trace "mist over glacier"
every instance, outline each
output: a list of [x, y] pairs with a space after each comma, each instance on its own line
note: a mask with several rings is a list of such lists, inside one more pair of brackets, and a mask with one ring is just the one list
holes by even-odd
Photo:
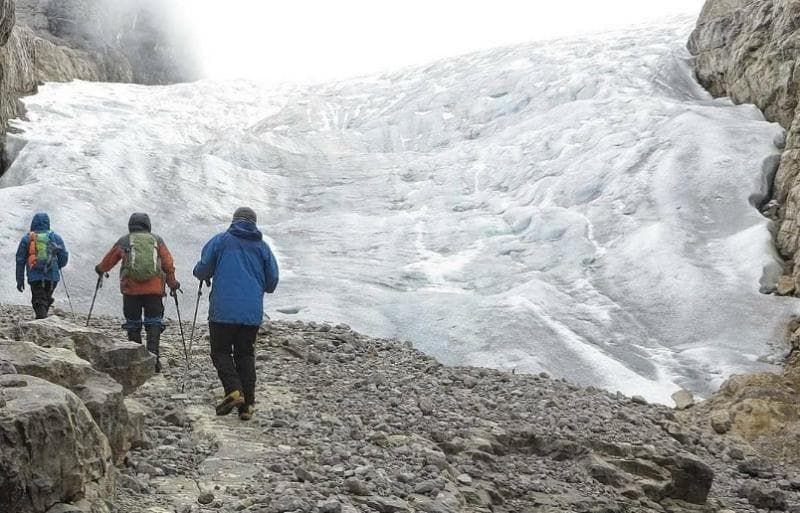
[[[95, 280], [93, 266], [125, 230], [130, 213], [145, 210], [177, 259], [178, 278], [184, 283], [183, 315], [190, 318], [197, 283], [189, 276], [204, 241], [225, 228], [236, 206], [252, 205], [282, 267], [282, 281], [276, 294], [267, 298], [267, 313], [273, 318], [344, 322], [370, 335], [403, 337], [447, 363], [478, 365], [549, 374], [665, 402], [679, 385], [705, 394], [732, 373], [769, 367], [764, 361], [779, 355], [792, 300], [759, 294], [763, 268], [778, 268], [766, 221], [753, 206], [767, 195], [767, 177], [783, 132], [753, 108], [711, 98], [693, 79], [684, 45], [691, 21], [680, 19], [590, 38], [563, 39], [476, 53], [382, 75], [318, 85], [268, 86], [246, 81], [208, 81], [165, 87], [81, 83], [44, 85], [38, 95], [26, 99], [28, 121], [15, 123], [24, 132], [14, 140], [15, 162], [0, 180], [0, 252], [7, 278], [0, 282], [0, 302], [26, 303], [28, 296], [15, 291], [11, 261], [34, 211], [46, 210], [73, 253], [66, 275], [76, 308], [88, 309]], [[114, 279], [99, 294], [99, 311], [120, 315], [121, 300]], [[66, 297], [59, 291], [58, 306], [66, 307]], [[297, 308], [296, 316], [276, 312]]]

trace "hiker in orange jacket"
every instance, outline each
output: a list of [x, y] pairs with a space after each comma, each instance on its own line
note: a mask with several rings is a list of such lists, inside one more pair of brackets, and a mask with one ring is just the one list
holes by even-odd
[[164, 312], [163, 298], [165, 294], [165, 285], [169, 287], [173, 295], [180, 289], [180, 283], [176, 280], [174, 260], [162, 238], [151, 233], [151, 223], [148, 215], [144, 213], [134, 213], [128, 223], [129, 233], [118, 240], [94, 270], [100, 275], [109, 272], [118, 262], [122, 261], [120, 273], [120, 288], [123, 295], [123, 310], [126, 321], [122, 327], [127, 331], [128, 339], [135, 342], [142, 343], [141, 331], [143, 326], [147, 336], [147, 349], [156, 356], [156, 373], [161, 371], [159, 352], [160, 344], [160, 336], [164, 328], [163, 320]]

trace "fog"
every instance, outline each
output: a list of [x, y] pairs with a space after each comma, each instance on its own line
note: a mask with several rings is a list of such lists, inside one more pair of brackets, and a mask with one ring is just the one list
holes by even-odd
[[679, 15], [698, 15], [705, 0], [611, 0], [599, 3], [593, 0], [570, 0], [559, 2], [504, 0], [476, 2], [452, 0], [389, 2], [372, 2], [365, 0], [266, 2], [259, 0], [230, 0], [223, 5], [215, 0], [17, 0], [18, 19], [41, 33], [49, 33], [93, 50], [118, 46], [141, 73], [133, 78], [136, 82], [157, 83], [186, 80], [202, 76], [214, 79], [246, 78], [269, 82], [317, 82], [385, 71], [495, 47], [575, 35], [584, 35], [666, 19]]
[[296, 81], [318, 81], [376, 72], [497, 46], [599, 31], [662, 19], [679, 14], [699, 14], [704, 0], [612, 0], [604, 2], [593, 0], [575, 0], [560, 2], [510, 0], [482, 1], [438, 0], [434, 2], [418, 0], [391, 3], [362, 0], [343, 0], [323, 3], [306, 0], [287, 2], [264, 2], [260, 0], [229, 0], [221, 10], [219, 2], [210, 0], [171, 0], [178, 19], [185, 23], [193, 34], [193, 42], [206, 75], [213, 78], [247, 77], [273, 82]]

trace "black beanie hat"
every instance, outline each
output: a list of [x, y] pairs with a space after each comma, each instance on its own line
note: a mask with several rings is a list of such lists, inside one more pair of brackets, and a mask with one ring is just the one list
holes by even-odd
[[254, 210], [248, 207], [239, 207], [235, 212], [233, 216], [233, 221], [244, 220], [249, 221], [253, 223], [257, 223], [257, 216]]

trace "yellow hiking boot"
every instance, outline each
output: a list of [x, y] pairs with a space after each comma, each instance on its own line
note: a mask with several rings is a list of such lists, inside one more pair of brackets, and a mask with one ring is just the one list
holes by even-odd
[[247, 421], [251, 420], [254, 414], [255, 410], [254, 405], [244, 405], [239, 407], [239, 419], [243, 421]]
[[233, 409], [242, 406], [245, 401], [243, 394], [237, 390], [228, 394], [216, 407], [216, 415], [221, 416], [229, 414]]

